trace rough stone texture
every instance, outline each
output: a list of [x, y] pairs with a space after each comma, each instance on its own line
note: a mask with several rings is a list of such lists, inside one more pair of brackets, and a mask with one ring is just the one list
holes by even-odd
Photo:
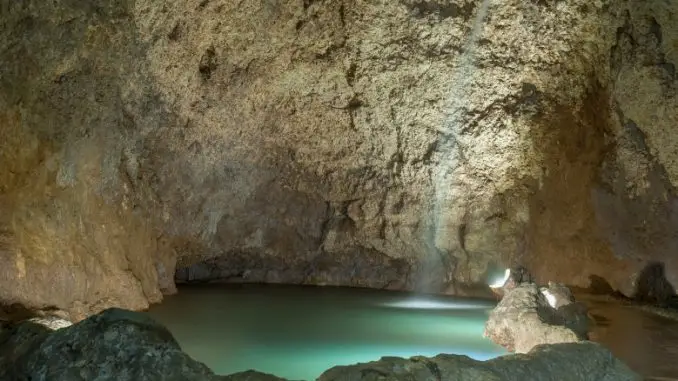
[[678, 135], [673, 131], [677, 121], [678, 4], [674, 1], [599, 1], [355, 0], [283, 0], [93, 1], [83, 4], [71, 0], [0, 2], [0, 187], [0, 304], [69, 311], [75, 320], [112, 305], [140, 309], [174, 291], [175, 268], [182, 282], [214, 279], [446, 290], [453, 292], [485, 282], [488, 268], [523, 262], [541, 283], [548, 279], [586, 287], [594, 275], [630, 296], [634, 278], [648, 260], [665, 262], [668, 281], [678, 283], [677, 235]]
[[561, 305], [556, 308], [551, 307], [544, 295], [534, 283], [525, 283], [507, 292], [497, 306], [491, 311], [485, 326], [484, 336], [512, 352], [526, 353], [532, 350], [536, 345], [575, 342], [588, 339], [588, 318], [585, 307], [578, 303], [566, 303], [561, 301]]
[[284, 381], [287, 379], [280, 378], [274, 375], [266, 373], [256, 371], [252, 370], [241, 372], [221, 377], [220, 380], [223, 381]]
[[483, 362], [474, 360], [466, 356], [442, 354], [431, 358], [415, 357], [409, 359], [386, 357], [378, 361], [362, 364], [335, 367], [322, 374], [317, 381], [343, 381], [412, 380], [513, 381], [620, 381], [643, 380], [640, 376], [631, 371], [625, 364], [615, 358], [608, 350], [597, 344], [589, 342], [537, 346], [530, 353], [526, 354], [504, 356]]
[[53, 331], [42, 325], [28, 321], [2, 333], [0, 337], [0, 379], [10, 381], [28, 380], [41, 381], [61, 380], [66, 381], [94, 380], [139, 381], [174, 380], [179, 381], [190, 380], [201, 381], [220, 380], [206, 366], [192, 359], [181, 350], [169, 331], [143, 314], [116, 309], [109, 309], [69, 327]]

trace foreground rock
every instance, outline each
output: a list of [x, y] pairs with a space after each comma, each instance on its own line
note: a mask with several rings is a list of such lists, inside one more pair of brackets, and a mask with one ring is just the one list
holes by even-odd
[[431, 358], [415, 357], [409, 359], [386, 357], [374, 362], [349, 366], [341, 366], [330, 369], [321, 375], [317, 381], [366, 381], [389, 380], [395, 381], [426, 380], [501, 381], [633, 381], [642, 379], [603, 347], [591, 342], [539, 345], [527, 354], [508, 355], [482, 362], [474, 360], [466, 356], [442, 354]]
[[516, 265], [506, 269], [503, 277], [494, 281], [490, 284], [490, 288], [495, 295], [501, 298], [508, 292], [509, 292], [523, 283], [531, 283], [535, 281], [531, 273], [524, 266]]
[[574, 342], [588, 339], [588, 319], [585, 306], [575, 301], [566, 287], [554, 284], [541, 289], [534, 283], [523, 283], [505, 293], [503, 298], [490, 314], [485, 326], [485, 336], [512, 352], [527, 353], [537, 345]]
[[169, 331], [142, 314], [118, 309], [110, 309], [69, 327], [53, 330], [43, 324], [59, 327], [67, 324], [54, 324], [55, 321], [27, 321], [4, 331], [0, 335], [0, 380], [65, 381], [100, 380], [121, 381], [207, 381], [219, 379], [204, 365], [192, 359], [183, 352]]

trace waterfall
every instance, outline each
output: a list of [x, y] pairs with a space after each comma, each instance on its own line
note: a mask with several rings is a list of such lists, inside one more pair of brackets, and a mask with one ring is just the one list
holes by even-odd
[[475, 68], [475, 49], [482, 34], [485, 18], [488, 12], [490, 0], [482, 0], [475, 17], [470, 34], [465, 42], [451, 81], [451, 86], [448, 98], [447, 115], [442, 130], [444, 142], [438, 146], [442, 159], [436, 171], [434, 182], [434, 195], [433, 226], [430, 236], [424, 240], [428, 245], [428, 250], [419, 268], [419, 273], [415, 281], [415, 290], [421, 292], [436, 292], [428, 286], [433, 280], [431, 274], [435, 274], [447, 265], [447, 257], [438, 251], [436, 247], [438, 236], [447, 224], [446, 223], [443, 208], [452, 186], [451, 173], [458, 166], [459, 154], [456, 138], [462, 123], [461, 117], [464, 110], [464, 104], [467, 100], [465, 94], [470, 86], [473, 79], [472, 73]]

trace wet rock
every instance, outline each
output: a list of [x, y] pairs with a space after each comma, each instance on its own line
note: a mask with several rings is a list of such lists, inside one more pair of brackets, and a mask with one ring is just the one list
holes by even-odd
[[236, 373], [225, 376], [222, 376], [218, 379], [221, 381], [285, 381], [285, 379], [276, 376], [268, 373], [259, 372], [254, 370], [250, 370], [242, 372]]
[[617, 359], [605, 348], [592, 342], [538, 345], [526, 354], [508, 355], [485, 361], [476, 361], [466, 356], [443, 354], [431, 358], [415, 357], [408, 359], [393, 357], [385, 357], [377, 361], [355, 365], [334, 367], [325, 372], [319, 377], [317, 381], [364, 381], [391, 380], [396, 381], [429, 380], [504, 381], [641, 381], [641, 377], [633, 372], [623, 363]]
[[[570, 302], [567, 296], [554, 302], [553, 307], [546, 296], [535, 283], [524, 283], [507, 292], [498, 304], [491, 312], [485, 327], [484, 336], [512, 352], [525, 353], [537, 345], [559, 343], [576, 342], [588, 339], [588, 318], [585, 305], [575, 302]], [[554, 293], [559, 295], [566, 295], [562, 286], [554, 286]]]
[[192, 359], [182, 351], [169, 331], [143, 314], [119, 309], [109, 309], [69, 327], [53, 330], [33, 321], [25, 321], [0, 334], [0, 380], [64, 381], [97, 380], [135, 381], [188, 380], [202, 381], [219, 380], [206, 366]]
[[515, 288], [524, 283], [532, 283], [534, 280], [528, 269], [523, 266], [515, 265], [505, 271], [504, 277], [498, 282], [490, 285], [491, 290], [498, 296], [501, 297]]
[[576, 302], [575, 298], [570, 289], [566, 286], [562, 284], [553, 282], [549, 282], [547, 287], [540, 287], [539, 289], [541, 293], [545, 296], [550, 306], [557, 309], [563, 306], [571, 304]]
[[42, 317], [37, 317], [29, 319], [28, 321], [35, 324], [41, 325], [53, 331], [71, 326], [73, 323], [70, 321], [59, 317], [53, 316], [46, 316]]

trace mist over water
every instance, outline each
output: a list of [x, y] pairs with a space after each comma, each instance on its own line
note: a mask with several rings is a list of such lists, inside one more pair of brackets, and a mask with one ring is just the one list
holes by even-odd
[[454, 195], [449, 191], [456, 186], [452, 175], [462, 158], [459, 149], [457, 138], [462, 123], [461, 116], [468, 101], [469, 90], [472, 84], [475, 67], [475, 50], [482, 32], [491, 0], [483, 0], [477, 10], [470, 34], [465, 43], [453, 76], [449, 93], [446, 120], [440, 131], [438, 150], [442, 159], [436, 170], [434, 182], [433, 228], [427, 240], [429, 248], [425, 258], [420, 265], [415, 282], [415, 290], [425, 293], [438, 292], [436, 285], [432, 283], [433, 277], [449, 278], [449, 274], [441, 273], [441, 269], [445, 270], [456, 266], [448, 262], [453, 260], [449, 255], [437, 249], [439, 241], [450, 233], [446, 232], [447, 222], [444, 207]]
[[373, 290], [338, 288], [252, 285], [182, 286], [178, 295], [168, 297], [162, 304], [152, 307], [149, 314], [172, 332], [183, 349], [193, 358], [206, 364], [218, 374], [228, 374], [252, 369], [295, 380], [313, 380], [330, 367], [377, 360], [384, 356], [410, 357], [416, 355], [434, 356], [440, 353], [466, 354], [473, 358], [483, 360], [503, 354], [504, 350], [482, 337], [484, 323], [493, 304], [486, 301], [429, 296], [412, 301], [411, 294]]

